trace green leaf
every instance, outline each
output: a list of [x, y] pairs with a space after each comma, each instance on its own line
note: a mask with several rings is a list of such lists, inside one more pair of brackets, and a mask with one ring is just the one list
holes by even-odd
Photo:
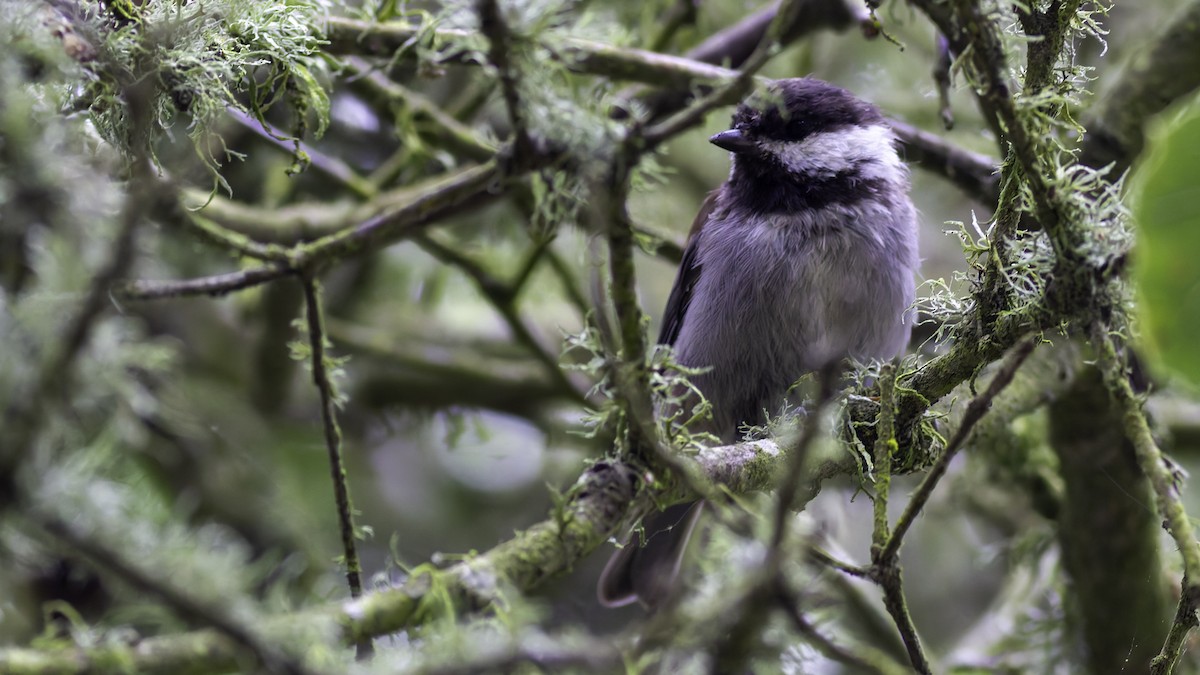
[[1200, 104], [1195, 99], [1181, 111], [1152, 128], [1147, 150], [1134, 176], [1131, 195], [1134, 218], [1138, 225], [1139, 241], [1134, 268], [1134, 279], [1141, 293], [1140, 318], [1151, 363], [1158, 368], [1181, 376], [1192, 384], [1200, 386]]

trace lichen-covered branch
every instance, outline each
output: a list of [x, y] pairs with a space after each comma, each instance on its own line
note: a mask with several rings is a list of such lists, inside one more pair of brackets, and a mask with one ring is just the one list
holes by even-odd
[[118, 297], [141, 300], [197, 295], [220, 295], [246, 288], [302, 271], [319, 270], [349, 256], [362, 254], [402, 239], [467, 204], [472, 208], [478, 208], [498, 196], [491, 188], [503, 179], [505, 173], [496, 160], [456, 173], [416, 195], [398, 195], [372, 204], [377, 213], [356, 226], [340, 230], [310, 242], [300, 243], [289, 250], [286, 263], [274, 263], [237, 272], [181, 282], [142, 280], [120, 283], [113, 290]]
[[[112, 573], [139, 591], [158, 597], [190, 623], [211, 628], [216, 631], [213, 635], [228, 639], [235, 648], [229, 655], [230, 660], [236, 660], [240, 652], [248, 652], [257, 664], [268, 672], [290, 675], [312, 675], [312, 671], [292, 655], [287, 654], [235, 619], [221, 606], [192, 597], [188, 592], [122, 558], [119, 553], [77, 529], [57, 516], [35, 510], [27, 516], [42, 530], [102, 568]], [[0, 667], [2, 672], [16, 672], [6, 668]], [[43, 669], [23, 672], [48, 672]], [[0, 666], [5, 664], [0, 656]]]
[[954, 434], [948, 443], [945, 450], [914, 492], [878, 556], [876, 564], [894, 562], [904, 537], [948, 468], [950, 463], [969, 437], [975, 425], [989, 410], [992, 402], [1012, 380], [1015, 374], [1039, 342], [1040, 335], [1025, 339], [1013, 349], [1011, 354], [1000, 367], [984, 392], [972, 399], [962, 417]]
[[[654, 494], [642, 485], [640, 473], [630, 465], [610, 461], [593, 464], [567, 493], [564, 501], [549, 517], [490, 550], [442, 570], [426, 566], [415, 569], [406, 581], [392, 589], [366, 594], [362, 598], [272, 619], [261, 630], [265, 638], [322, 630], [336, 624], [344, 645], [387, 634], [433, 619], [441, 598], [450, 598], [457, 613], [480, 612], [504, 592], [527, 592], [566, 572], [613, 535], [631, 509], [647, 509], [653, 504]], [[123, 674], [132, 669], [140, 673], [202, 673], [234, 669], [238, 647], [228, 638], [209, 630], [143, 639], [135, 645], [113, 644], [50, 651], [21, 648], [0, 649], [0, 672], [16, 675], [88, 673], [92, 675]], [[705, 449], [694, 458], [700, 473], [735, 494], [772, 489], [791, 449], [766, 440]], [[858, 466], [848, 457], [819, 463], [802, 488], [801, 501], [814, 496], [821, 482], [835, 475], [853, 474]], [[667, 481], [662, 493], [679, 494], [682, 488]]]
[[304, 292], [310, 366], [313, 382], [319, 394], [323, 430], [341, 536], [346, 576], [351, 596], [358, 599], [363, 592], [361, 567], [355, 542], [357, 535], [354, 520], [354, 513], [343, 456], [341, 429], [337, 420], [336, 408], [338, 396], [330, 371], [332, 360], [326, 353], [327, 339], [319, 286], [317, 280], [303, 276], [300, 280]]
[[1064, 487], [1057, 527], [1063, 567], [1070, 576], [1071, 620], [1080, 626], [1089, 672], [1116, 672], [1138, 663], [1137, 671], [1143, 673], [1164, 642], [1171, 613], [1171, 583], [1163, 574], [1130, 574], [1130, 570], [1162, 570], [1161, 519], [1148, 505], [1155, 503], [1153, 489], [1136, 458], [1120, 415], [1096, 367], [1081, 367], [1069, 389], [1049, 406], [1049, 439], [1060, 468], [1058, 472]]
[[991, 407], [991, 403], [1011, 381], [1016, 372], [1037, 344], [1037, 338], [1026, 338], [1012, 353], [996, 373], [986, 390], [969, 403], [956, 431], [943, 452], [912, 495], [903, 512], [889, 533], [887, 514], [888, 487], [891, 476], [891, 455], [895, 446], [892, 390], [894, 383], [887, 369], [883, 372], [881, 404], [876, 442], [876, 470], [878, 475], [875, 498], [875, 523], [871, 549], [872, 566], [865, 570], [850, 567], [824, 554], [813, 553], [838, 569], [856, 575], [864, 574], [882, 588], [885, 606], [898, 629], [914, 669], [921, 673], [931, 673], [932, 669], [909, 611], [903, 589], [902, 571], [898, 559], [899, 550], [905, 536], [954, 458], [969, 437], [975, 425]]
[[[556, 49], [547, 45], [553, 55], [574, 72], [604, 76], [611, 79], [640, 81], [659, 85], [670, 84], [685, 86], [694, 81], [719, 81], [728, 78], [730, 71], [693, 60], [634, 48], [623, 48], [603, 43], [575, 38], [564, 38]], [[434, 45], [463, 42], [475, 36], [472, 32], [446, 29], [426, 30], [420, 26], [403, 22], [373, 23], [341, 17], [330, 17], [327, 24], [328, 50], [331, 54], [391, 57], [415, 40], [426, 40]], [[469, 52], [452, 50], [444, 56], [443, 63], [468, 62]]]
[[[1139, 466], [1153, 487], [1156, 511], [1161, 515], [1164, 527], [1174, 541], [1182, 557], [1184, 574], [1180, 605], [1188, 607], [1187, 613], [1193, 614], [1200, 605], [1200, 548], [1180, 496], [1179, 477], [1172, 472], [1159, 448], [1127, 376], [1125, 367], [1118, 354], [1116, 343], [1102, 322], [1097, 321], [1091, 328], [1090, 335], [1093, 347], [1097, 352], [1101, 374], [1120, 415], [1126, 436], [1132, 444]], [[1155, 659], [1156, 663], [1174, 663], [1179, 656], [1171, 650], [1182, 648], [1182, 642], [1173, 645], [1169, 639], [1162, 653]], [[1173, 635], [1178, 628], [1172, 628]]]

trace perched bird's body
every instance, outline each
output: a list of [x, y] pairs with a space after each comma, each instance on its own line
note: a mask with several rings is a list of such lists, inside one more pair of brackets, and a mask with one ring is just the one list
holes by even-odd
[[[690, 379], [713, 405], [713, 432], [725, 442], [736, 441], [741, 424], [760, 424], [779, 409], [789, 388], [801, 376], [846, 357], [889, 359], [904, 351], [911, 328], [914, 276], [918, 263], [916, 221], [906, 170], [895, 151], [893, 135], [878, 109], [841, 89], [817, 80], [803, 78], [778, 81], [767, 94], [738, 107], [732, 129], [713, 136], [712, 142], [733, 154], [730, 178], [707, 199], [695, 223], [665, 313], [660, 342], [673, 345], [680, 364], [710, 369]], [[652, 605], [666, 592], [699, 509], [683, 505], [646, 519], [647, 548], [629, 545], [615, 554], [600, 582], [600, 596], [603, 603], [616, 607], [639, 599]]]

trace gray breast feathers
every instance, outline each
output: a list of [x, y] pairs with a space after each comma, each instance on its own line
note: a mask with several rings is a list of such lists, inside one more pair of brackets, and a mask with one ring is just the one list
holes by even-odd
[[916, 261], [915, 220], [910, 203], [899, 207], [864, 201], [852, 206], [832, 207], [804, 215], [753, 216], [735, 212], [719, 213], [705, 228], [696, 253], [702, 271], [675, 344], [681, 364], [712, 369], [692, 379], [715, 406], [719, 434], [732, 441], [739, 422], [762, 423], [764, 408], [774, 413], [790, 384], [806, 373], [846, 356], [862, 359], [891, 358], [904, 350], [911, 328]]

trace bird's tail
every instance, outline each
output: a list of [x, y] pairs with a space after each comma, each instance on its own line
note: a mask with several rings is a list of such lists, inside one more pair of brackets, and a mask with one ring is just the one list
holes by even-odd
[[690, 503], [678, 504], [646, 517], [642, 522], [644, 534], [640, 539], [635, 532], [630, 536], [624, 547], [614, 552], [599, 579], [597, 592], [600, 603], [607, 607], [620, 607], [639, 601], [648, 608], [652, 609], [662, 604], [673, 588], [687, 544], [704, 507], [703, 500]]

